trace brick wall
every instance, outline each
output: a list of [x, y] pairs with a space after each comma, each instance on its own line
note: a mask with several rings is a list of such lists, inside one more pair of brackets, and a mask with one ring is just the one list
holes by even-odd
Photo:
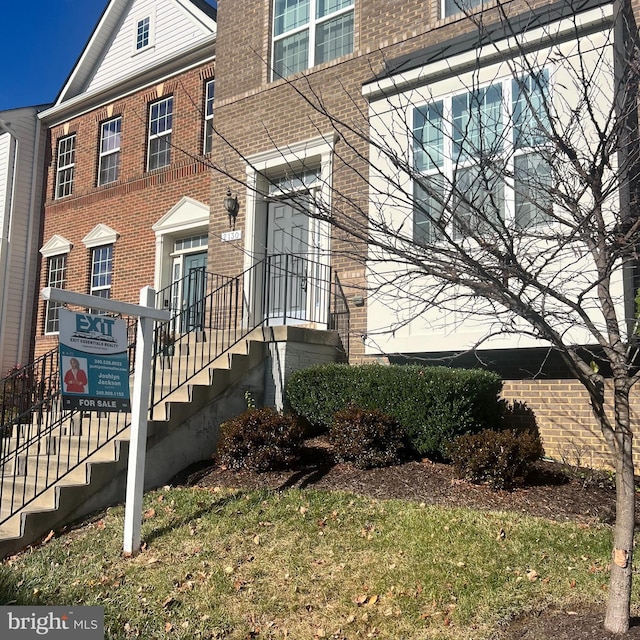
[[[333, 227], [331, 231], [331, 265], [339, 275], [348, 299], [366, 294], [364, 261], [367, 249], [364, 242], [352, 239], [348, 230], [358, 226], [365, 229], [369, 203], [367, 124], [368, 106], [361, 93], [363, 84], [383, 68], [385, 61], [452, 38], [476, 27], [460, 16], [440, 20], [438, 0], [405, 0], [400, 8], [387, 0], [355, 0], [354, 53], [328, 63], [319, 65], [286, 80], [271, 80], [269, 76], [273, 0], [221, 0], [218, 9], [218, 24], [216, 100], [216, 129], [221, 133], [214, 148], [213, 159], [218, 171], [213, 171], [211, 201], [211, 248], [208, 268], [228, 274], [238, 273], [243, 267], [245, 241], [220, 243], [220, 234], [229, 227], [221, 204], [228, 188], [238, 192], [241, 207], [236, 228], [245, 230], [246, 163], [242, 158], [313, 138], [338, 128], [339, 136], [335, 146], [331, 216], [347, 230]], [[363, 342], [358, 338], [366, 333], [366, 304], [362, 307], [351, 306], [352, 358], [358, 360], [364, 356]], [[548, 2], [541, 1], [533, 3], [513, 2], [504, 6], [507, 13], [526, 12]], [[499, 20], [498, 7], [483, 14], [484, 23]], [[313, 109], [308, 100], [318, 106]]]
[[[525, 404], [533, 413], [543, 441], [546, 455], [571, 464], [592, 467], [613, 467], [613, 459], [590, 408], [588, 394], [577, 380], [563, 379], [561, 380], [506, 380], [503, 389], [503, 398], [512, 401], [516, 400]], [[640, 414], [640, 393], [636, 390], [631, 393], [632, 421], [636, 422]], [[608, 412], [612, 415], [612, 388], [610, 382], [607, 386], [606, 404]], [[640, 472], [640, 462], [636, 470]]]
[[[126, 302], [138, 302], [140, 287], [154, 284], [155, 250], [155, 235], [151, 227], [185, 195], [205, 204], [209, 202], [211, 178], [207, 158], [202, 157], [204, 82], [213, 77], [214, 67], [209, 64], [191, 70], [157, 85], [69, 120], [50, 129], [44, 218], [43, 245], [55, 234], [62, 236], [73, 244], [67, 260], [67, 289], [89, 293], [91, 252], [81, 241], [97, 224], [102, 223], [114, 229], [119, 235], [114, 247], [112, 297]], [[152, 172], [146, 171], [149, 103], [170, 95], [174, 98], [173, 112], [171, 162], [169, 166]], [[122, 116], [120, 175], [117, 181], [104, 186], [97, 186], [100, 128], [102, 122], [118, 115]], [[55, 179], [58, 139], [72, 133], [76, 133], [76, 156], [73, 195], [55, 200]], [[58, 338], [44, 335], [44, 303], [39, 299], [36, 331], [36, 356], [52, 347]], [[44, 287], [47, 282], [47, 259], [41, 261], [41, 282]]]

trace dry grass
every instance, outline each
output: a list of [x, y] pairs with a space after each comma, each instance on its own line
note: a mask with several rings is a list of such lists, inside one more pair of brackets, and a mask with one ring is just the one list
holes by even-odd
[[501, 625], [518, 613], [552, 604], [568, 609], [580, 603], [599, 607], [604, 600], [611, 531], [604, 525], [562, 524], [515, 514], [432, 507], [397, 500], [383, 501], [336, 492], [290, 490], [282, 493], [262, 491], [243, 492], [195, 488], [167, 489], [145, 495], [144, 551], [131, 560], [122, 557], [123, 508], [115, 508], [40, 547], [11, 558], [1, 570], [3, 602], [105, 606], [106, 639], [140, 638], [145, 640], [219, 638], [242, 640], [250, 638], [307, 640], [315, 638], [456, 639], [480, 640], [497, 637]]

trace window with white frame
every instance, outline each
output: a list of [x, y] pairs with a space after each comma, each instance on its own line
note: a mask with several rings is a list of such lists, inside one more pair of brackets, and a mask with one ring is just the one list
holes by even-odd
[[206, 154], [212, 152], [213, 142], [213, 126], [214, 104], [215, 80], [208, 80], [205, 84], [205, 97], [204, 120], [204, 137], [203, 152]]
[[[67, 253], [47, 257], [47, 286], [59, 289], [64, 289], [66, 285]], [[47, 300], [45, 310], [45, 333], [55, 333], [59, 331], [59, 309], [63, 307], [62, 303]]]
[[136, 29], [136, 35], [135, 46], [136, 52], [149, 46], [151, 38], [151, 20], [149, 16], [137, 20]]
[[76, 135], [74, 134], [59, 139], [58, 148], [56, 170], [56, 177], [55, 198], [61, 198], [71, 195], [73, 191], [73, 187], [75, 167], [75, 153]]
[[483, 0], [441, 0], [441, 13], [442, 17], [448, 17], [456, 14], [467, 13], [483, 4]]
[[272, 60], [273, 78], [286, 77], [315, 65], [330, 61], [353, 51], [354, 41], [354, 0], [274, 0], [274, 6]]
[[104, 298], [111, 298], [111, 292], [113, 269], [113, 245], [105, 245], [92, 248], [91, 254], [91, 271], [90, 294]]
[[545, 145], [550, 103], [548, 70], [520, 77], [512, 77], [471, 90], [453, 94], [413, 110], [414, 168], [418, 176], [414, 183], [414, 240], [425, 243], [436, 242], [445, 231], [458, 241], [469, 235], [489, 233], [494, 225], [503, 223], [521, 230], [548, 222], [551, 209], [551, 170]]
[[101, 124], [98, 177], [98, 185], [104, 185], [115, 181], [119, 178], [121, 130], [122, 117], [117, 117]]
[[169, 165], [171, 154], [172, 121], [173, 115], [173, 97], [169, 97], [150, 104], [149, 121], [149, 133], [147, 170], [153, 170]]

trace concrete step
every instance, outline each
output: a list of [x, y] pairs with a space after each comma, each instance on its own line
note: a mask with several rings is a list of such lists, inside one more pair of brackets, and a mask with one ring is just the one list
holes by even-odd
[[[41, 442], [32, 443], [23, 457], [29, 475], [14, 479], [8, 464], [4, 470], [6, 487], [0, 493], [0, 521], [10, 513], [10, 495], [15, 494], [30, 497], [43, 492], [23, 509], [22, 513], [11, 516], [0, 527], [0, 558], [67, 522], [96, 507], [96, 496], [114, 491], [119, 482], [113, 482], [116, 472], [121, 476], [126, 469], [129, 429], [122, 429], [123, 414], [76, 414], [57, 428], [48, 432]], [[235, 384], [265, 356], [265, 350], [254, 345], [272, 340], [285, 328], [259, 328], [235, 344], [225, 353], [196, 373], [194, 363], [206, 361], [227, 338], [220, 332], [207, 332], [177, 341], [173, 356], [163, 358], [156, 370], [156, 394], [162, 386], [183, 382], [188, 375], [188, 381], [174, 390], [150, 412], [149, 436], [155, 447], [166, 438], [167, 446], [174, 447], [178, 426], [188, 421], [193, 414]], [[99, 449], [54, 486], [44, 489], [43, 478], [56, 473], [64, 455], [78, 458], [90, 447]], [[19, 436], [17, 430], [7, 444], [14, 445], [24, 441], [24, 437], [38, 434], [38, 422], [47, 423], [45, 418], [23, 426]], [[113, 435], [119, 428], [121, 431], [109, 445], [98, 448], [109, 435]], [[35, 459], [35, 453], [42, 450], [52, 452], [48, 459]], [[11, 487], [5, 478], [10, 471]], [[30, 473], [37, 469], [38, 477]], [[0, 467], [0, 484], [3, 471]]]

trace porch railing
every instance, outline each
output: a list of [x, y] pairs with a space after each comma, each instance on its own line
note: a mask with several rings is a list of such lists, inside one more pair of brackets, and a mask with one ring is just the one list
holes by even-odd
[[[226, 277], [197, 270], [157, 294], [157, 306], [171, 309], [171, 320], [155, 326], [150, 408], [152, 413], [174, 392], [200, 375], [207, 377], [209, 366], [217, 359], [226, 357], [235, 345], [260, 326], [280, 324], [310, 324], [338, 331], [348, 355], [349, 310], [338, 278], [327, 265], [299, 256], [276, 255], [267, 257], [236, 277]], [[105, 445], [112, 442], [131, 425], [130, 413], [103, 413], [63, 410], [61, 404], [59, 374], [59, 352], [56, 348], [0, 380], [0, 525], [35, 500], [49, 488], [75, 471], [82, 473], [80, 465]], [[128, 319], [130, 372], [133, 368], [135, 342], [135, 319]]]
[[[320, 262], [296, 255], [280, 254], [266, 257], [236, 277], [229, 278], [203, 273], [199, 276], [187, 275], [179, 282], [158, 293], [158, 303], [170, 299], [174, 286], [184, 291], [194, 280], [210, 286], [209, 290], [193, 305], [186, 304], [172, 310], [172, 319], [164, 323], [156, 323], [155, 342], [156, 365], [152, 370], [151, 406], [155, 407], [179, 388], [202, 372], [215, 360], [224, 356], [237, 344], [257, 328], [267, 325], [311, 324], [331, 329], [342, 328], [348, 346], [348, 321], [343, 320], [348, 313], [344, 295], [337, 279], [332, 281], [332, 268]], [[334, 312], [331, 303], [341, 305]]]

